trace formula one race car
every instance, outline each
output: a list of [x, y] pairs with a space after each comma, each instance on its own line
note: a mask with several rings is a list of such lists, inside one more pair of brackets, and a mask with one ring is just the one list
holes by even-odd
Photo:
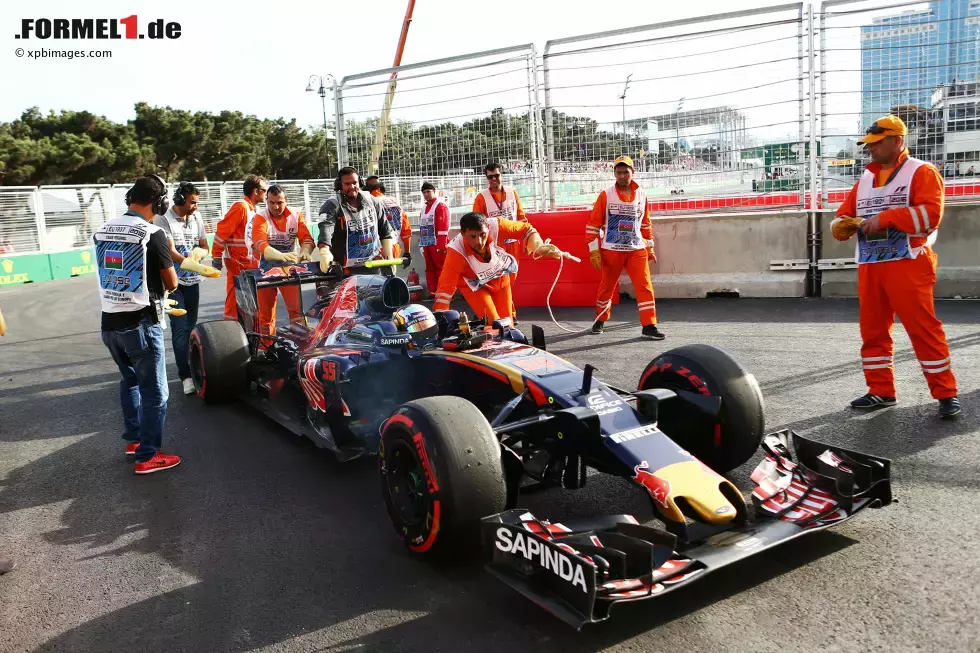
[[[724, 351], [708, 345], [688, 345], [662, 353], [647, 365], [634, 392], [598, 381], [590, 364], [580, 368], [547, 351], [542, 329], [533, 326], [531, 341], [505, 319], [487, 325], [454, 311], [433, 312], [409, 302], [410, 287], [398, 277], [375, 274], [320, 274], [318, 268], [295, 266], [278, 273], [244, 273], [236, 281], [240, 322], [203, 322], [193, 331], [190, 357], [198, 393], [207, 401], [240, 395], [282, 423], [336, 452], [343, 459], [377, 450], [382, 494], [396, 532], [411, 552], [430, 559], [482, 550], [489, 572], [574, 627], [606, 619], [615, 603], [658, 597], [719, 568], [792, 539], [843, 522], [863, 510], [890, 504], [890, 460], [822, 444], [787, 431], [765, 435], [763, 401], [757, 380]], [[517, 506], [521, 494], [542, 487], [582, 488], [588, 480], [587, 468], [631, 479], [648, 494], [662, 527], [641, 525], [630, 515], [603, 516], [578, 522], [540, 520]], [[261, 335], [253, 332], [256, 289], [316, 282], [320, 299], [307, 314], [316, 324], [279, 328], [259, 361]], [[723, 475], [754, 457], [761, 445], [765, 456], [751, 477], [755, 485], [750, 501]]]

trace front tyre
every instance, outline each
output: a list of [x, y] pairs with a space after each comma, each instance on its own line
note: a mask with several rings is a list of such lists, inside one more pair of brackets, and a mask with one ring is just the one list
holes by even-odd
[[717, 420], [695, 409], [679, 398], [665, 402], [659, 407], [658, 426], [663, 432], [694, 456], [719, 473], [725, 473], [740, 466], [755, 454], [764, 435], [765, 427], [763, 396], [755, 377], [741, 366], [730, 354], [720, 348], [703, 344], [693, 344], [672, 349], [662, 354], [649, 363], [640, 378], [638, 389], [664, 388], [722, 397], [721, 412]]
[[506, 488], [499, 442], [485, 417], [471, 402], [455, 396], [438, 396], [413, 401], [400, 406], [383, 426], [379, 448], [379, 465], [382, 493], [389, 516], [396, 531], [411, 552], [425, 557], [443, 557], [472, 554], [480, 550], [480, 518], [505, 510]]

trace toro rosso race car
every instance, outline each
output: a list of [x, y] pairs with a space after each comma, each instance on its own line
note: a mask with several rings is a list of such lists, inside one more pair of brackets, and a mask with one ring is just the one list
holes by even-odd
[[[576, 628], [606, 619], [615, 603], [660, 597], [715, 570], [789, 540], [839, 524], [865, 509], [890, 504], [890, 460], [819, 443], [786, 430], [765, 435], [763, 399], [755, 378], [723, 350], [707, 345], [687, 345], [660, 354], [648, 364], [632, 392], [597, 380], [592, 365], [578, 367], [547, 351], [542, 329], [533, 326], [531, 341], [508, 321], [469, 321], [455, 310], [435, 312], [409, 302], [411, 290], [401, 278], [376, 272], [321, 274], [316, 266], [291, 266], [274, 274], [248, 270], [235, 280], [240, 320], [201, 323], [192, 333], [190, 358], [198, 394], [207, 401], [243, 398], [283, 424], [347, 459], [376, 451], [382, 494], [395, 531], [412, 553], [429, 559], [481, 550], [488, 570], [520, 593]], [[544, 520], [518, 507], [520, 494], [543, 487], [582, 488], [588, 480], [587, 468], [633, 480], [650, 498], [659, 525], [641, 525], [631, 515], [608, 515], [580, 521]], [[264, 355], [258, 356], [260, 335], [254, 332], [257, 288], [316, 282], [319, 299], [307, 313], [311, 325], [279, 327]], [[753, 458], [761, 446], [764, 457], [751, 476], [754, 486], [748, 499], [723, 475]]]

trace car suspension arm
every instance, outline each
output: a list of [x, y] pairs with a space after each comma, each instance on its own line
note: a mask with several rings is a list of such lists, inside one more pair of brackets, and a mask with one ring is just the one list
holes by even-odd
[[523, 400], [523, 399], [529, 395], [529, 390], [526, 388], [521, 394], [516, 396], [509, 401], [502, 408], [491, 424], [491, 426], [495, 428], [499, 426], [504, 422]]

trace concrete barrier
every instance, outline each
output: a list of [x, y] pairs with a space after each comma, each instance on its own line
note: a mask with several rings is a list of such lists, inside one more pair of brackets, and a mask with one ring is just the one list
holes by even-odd
[[[666, 298], [689, 298], [704, 297], [711, 291], [737, 290], [742, 297], [800, 297], [805, 295], [805, 270], [770, 271], [770, 260], [806, 259], [806, 215], [801, 213], [781, 214], [777, 215], [761, 213], [717, 216], [674, 217], [654, 220], [658, 262], [651, 265], [656, 296]], [[408, 269], [415, 268], [426, 288], [424, 259], [418, 246], [418, 234], [416, 230], [412, 243], [413, 264], [398, 274], [404, 277]], [[623, 273], [620, 280], [620, 291], [635, 297], [629, 277]], [[583, 286], [582, 290], [592, 298], [597, 288]], [[450, 233], [450, 240], [459, 232], [455, 226]]]
[[[802, 297], [805, 293], [805, 269], [770, 271], [770, 261], [806, 259], [806, 213], [759, 213], [710, 216], [683, 216], [654, 219], [658, 262], [651, 265], [656, 295], [662, 298], [693, 298], [706, 296], [708, 292], [733, 290], [743, 297]], [[947, 206], [935, 249], [939, 256], [936, 297], [980, 297], [980, 204], [955, 204]], [[85, 260], [88, 249], [68, 252], [0, 257], [0, 286], [41, 281], [94, 273], [94, 259]], [[825, 297], [855, 297], [857, 272], [853, 266], [854, 242], [841, 243], [832, 238], [829, 225], [835, 214], [831, 210], [819, 214], [823, 237], [821, 293]], [[412, 238], [413, 264], [398, 272], [404, 278], [415, 267], [423, 286], [427, 286], [424, 259], [418, 246], [417, 227]], [[624, 273], [620, 280], [620, 290], [635, 298], [630, 279]], [[848, 262], [849, 268], [833, 269], [833, 263]], [[583, 292], [593, 295], [596, 289], [583, 287]], [[450, 239], [459, 232], [454, 226], [450, 233]], [[309, 226], [316, 232], [315, 222]]]
[[[980, 204], [947, 204], [934, 248], [939, 258], [935, 295], [942, 298], [961, 297], [980, 297]], [[824, 268], [844, 260], [854, 262], [855, 244], [854, 238], [843, 243], [834, 239], [830, 231], [830, 223], [836, 214], [832, 212], [823, 212], [820, 217], [823, 239], [821, 260]], [[822, 269], [821, 295], [825, 297], [857, 297], [857, 270], [855, 266], [843, 269]]]
[[[716, 291], [737, 291], [740, 297], [802, 297], [805, 293], [805, 270], [770, 271], [770, 261], [805, 259], [807, 216], [802, 213], [754, 213], [717, 216], [686, 216], [655, 219], [653, 224], [658, 262], [651, 265], [655, 295], [661, 298], [699, 298]], [[635, 298], [631, 282], [625, 274], [620, 279], [620, 290]]]

